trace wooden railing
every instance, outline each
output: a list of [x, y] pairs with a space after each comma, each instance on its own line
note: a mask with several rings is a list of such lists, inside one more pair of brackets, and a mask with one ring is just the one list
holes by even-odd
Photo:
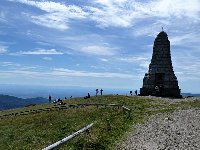
[[54, 111], [58, 111], [70, 108], [86, 107], [89, 106], [96, 106], [97, 108], [100, 107], [117, 107], [118, 109], [123, 105], [113, 104], [67, 104], [63, 105], [54, 105], [51, 107], [35, 109], [25, 110], [27, 111], [21, 111], [13, 113], [5, 114], [0, 116], [0, 119], [6, 118], [12, 116], [26, 115], [31, 114], [43, 112], [48, 111], [46, 112]]
[[77, 136], [84, 132], [86, 132], [93, 127], [93, 123], [89, 124], [89, 125], [85, 127], [70, 135], [55, 143], [50, 145], [43, 149], [41, 150], [50, 150], [59, 146], [64, 143]]
[[122, 106], [123, 112], [125, 112], [123, 113], [128, 112], [128, 118], [131, 118], [131, 109], [124, 106]]

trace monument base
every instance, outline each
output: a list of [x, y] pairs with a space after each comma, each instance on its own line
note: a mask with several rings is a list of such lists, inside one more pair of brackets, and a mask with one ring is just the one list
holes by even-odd
[[180, 95], [180, 89], [175, 89], [177, 88], [171, 89], [171, 88], [169, 89], [165, 88], [167, 89], [163, 89], [158, 91], [154, 89], [146, 88], [140, 88], [140, 94], [138, 95], [143, 96], [149, 96], [149, 95], [153, 96], [166, 97], [181, 98], [182, 98], [182, 95]]

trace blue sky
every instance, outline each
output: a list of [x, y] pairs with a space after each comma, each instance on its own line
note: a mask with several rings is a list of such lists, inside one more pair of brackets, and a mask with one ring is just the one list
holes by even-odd
[[153, 42], [157, 34], [161, 31], [161, 26], [166, 31], [171, 42], [171, 51], [174, 70], [179, 82], [179, 85], [183, 92], [189, 92], [196, 93], [200, 92], [200, 44], [199, 40], [200, 26], [200, 0], [148, 0], [82, 0], [57, 0], [53, 1], [41, 0], [0, 0], [0, 84], [33, 85], [73, 86], [106, 88], [116, 88], [139, 89], [142, 85], [142, 80], [148, 69], [152, 54], [152, 48]]

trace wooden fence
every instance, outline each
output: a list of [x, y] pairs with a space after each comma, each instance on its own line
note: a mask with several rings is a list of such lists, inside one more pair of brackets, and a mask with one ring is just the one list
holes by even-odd
[[124, 106], [122, 106], [123, 112], [125, 112], [123, 113], [128, 112], [128, 118], [131, 118], [131, 109]]
[[86, 132], [93, 127], [93, 123], [89, 124], [89, 125], [85, 127], [70, 135], [55, 143], [50, 145], [47, 147], [41, 150], [50, 150], [57, 147], [66, 142], [75, 137], [79, 135], [83, 132]]
[[48, 111], [46, 112], [57, 111], [58, 111], [70, 108], [77, 108], [81, 107], [96, 106], [97, 108], [100, 107], [117, 107], [118, 109], [123, 105], [113, 104], [66, 104], [64, 105], [54, 105], [51, 107], [35, 109], [31, 109], [29, 110], [23, 111], [12, 113], [1, 115], [0, 118], [1, 119], [13, 116], [25, 115], [37, 113]]

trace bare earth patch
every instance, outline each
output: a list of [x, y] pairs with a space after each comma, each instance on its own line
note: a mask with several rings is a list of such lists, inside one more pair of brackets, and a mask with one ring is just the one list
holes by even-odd
[[168, 115], [157, 115], [148, 120], [145, 124], [140, 124], [136, 126], [134, 131], [116, 148], [119, 150], [200, 150], [200, 109], [191, 109], [187, 110], [180, 110]]

